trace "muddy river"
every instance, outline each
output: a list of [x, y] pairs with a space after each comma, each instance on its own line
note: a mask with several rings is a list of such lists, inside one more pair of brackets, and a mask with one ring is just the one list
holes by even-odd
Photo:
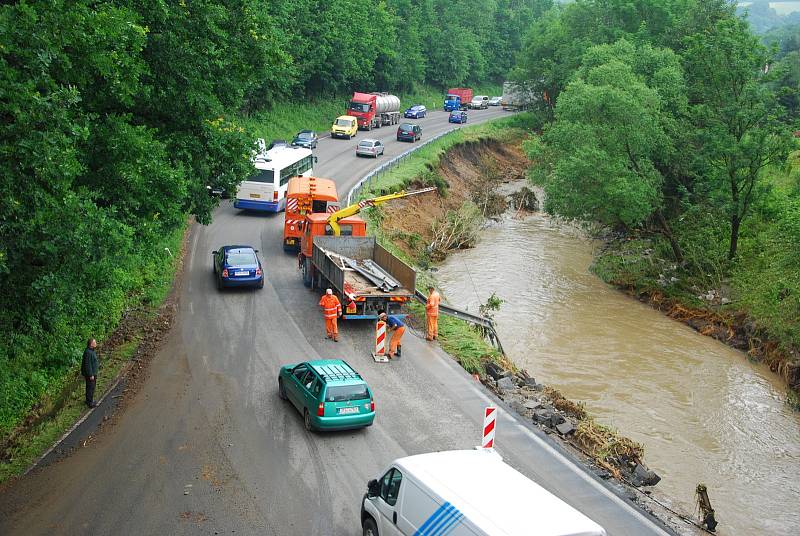
[[[744, 355], [673, 320], [611, 288], [588, 271], [596, 244], [578, 231], [536, 215], [520, 220], [510, 218], [485, 230], [476, 248], [454, 254], [440, 267], [437, 275], [448, 302], [475, 310], [493, 292], [506, 301], [496, 315], [501, 340], [510, 357], [540, 381], [560, 389], [569, 398], [585, 401], [590, 412], [601, 422], [613, 426], [645, 446], [645, 461], [663, 478], [656, 488], [672, 497], [684, 512], [695, 512], [694, 492], [697, 482], [706, 482], [719, 523], [718, 534], [800, 535], [800, 416], [785, 405], [785, 393], [778, 378], [761, 366], [750, 364]], [[502, 442], [502, 429], [496, 439]]]

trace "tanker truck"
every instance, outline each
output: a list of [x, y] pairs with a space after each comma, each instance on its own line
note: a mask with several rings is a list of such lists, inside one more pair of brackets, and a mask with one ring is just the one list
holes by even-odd
[[363, 130], [369, 130], [386, 125], [393, 125], [399, 122], [400, 116], [400, 99], [396, 96], [381, 92], [365, 93], [355, 92], [351, 100], [348, 104], [348, 108], [346, 114], [357, 118], [358, 122], [358, 127]]

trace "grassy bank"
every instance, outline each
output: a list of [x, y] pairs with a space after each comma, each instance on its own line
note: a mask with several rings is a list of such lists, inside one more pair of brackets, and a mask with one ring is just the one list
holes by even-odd
[[[111, 386], [122, 369], [127, 366], [172, 288], [176, 268], [180, 262], [182, 245], [185, 229], [181, 228], [166, 236], [150, 255], [143, 256], [139, 265], [128, 275], [138, 282], [125, 297], [121, 315], [109, 324], [108, 331], [96, 334], [101, 367], [96, 388], [96, 400]], [[3, 408], [7, 425], [0, 439], [0, 483], [13, 476], [20, 474], [43, 453], [86, 412], [83, 397], [84, 384], [79, 374], [81, 351], [78, 343], [74, 352], [75, 368], [54, 372], [36, 399], [28, 394], [27, 399], [35, 402], [30, 410], [11, 413], [8, 407]], [[27, 402], [17, 397], [17, 407]]]
[[[258, 113], [242, 119], [242, 126], [257, 137], [267, 140], [282, 139], [290, 141], [297, 132], [304, 129], [314, 130], [323, 135], [328, 132], [334, 119], [345, 112], [345, 107], [351, 95], [349, 94], [277, 106], [268, 111]], [[440, 90], [429, 87], [423, 87], [411, 93], [397, 94], [401, 101], [401, 111], [415, 104], [423, 104], [430, 110], [441, 109], [445, 94]], [[502, 95], [502, 86], [487, 85], [475, 88], [475, 94]]]
[[603, 280], [625, 289], [654, 305], [671, 316], [687, 323], [699, 331], [746, 352], [751, 359], [765, 362], [775, 372], [784, 378], [790, 388], [789, 401], [799, 408], [797, 394], [800, 390], [800, 271], [797, 260], [800, 253], [800, 150], [791, 154], [784, 167], [768, 170], [768, 194], [760, 200], [743, 228], [737, 257], [732, 262], [727, 260], [726, 220], [723, 214], [716, 214], [709, 210], [689, 214], [676, 228], [688, 261], [682, 266], [671, 261], [669, 244], [659, 235], [643, 233], [608, 240], [605, 249], [596, 260], [593, 269]]
[[[518, 115], [460, 129], [429, 144], [413, 153], [400, 164], [377, 178], [360, 196], [367, 197], [379, 192], [395, 191], [406, 188], [415, 182], [425, 182], [424, 175], [437, 165], [444, 154], [456, 145], [488, 138], [504, 142], [519, 139], [530, 125], [531, 118], [523, 114]], [[506, 367], [513, 367], [479, 332], [468, 323], [451, 317], [441, 316], [439, 322], [439, 342], [443, 349], [452, 356], [470, 373], [483, 373], [483, 364], [487, 361], [494, 361]], [[425, 255], [416, 254], [398, 246], [398, 242], [388, 235], [395, 232], [383, 227], [383, 213], [380, 207], [364, 211], [368, 221], [368, 233], [375, 235], [383, 246], [407, 263], [418, 268], [417, 287], [424, 291], [429, 283], [435, 283], [435, 277], [427, 269], [429, 262]], [[420, 326], [424, 325], [424, 307], [415, 303], [411, 308], [411, 313]]]

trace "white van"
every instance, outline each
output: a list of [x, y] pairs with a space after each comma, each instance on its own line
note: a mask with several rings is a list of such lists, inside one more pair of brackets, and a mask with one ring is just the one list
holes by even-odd
[[361, 517], [364, 536], [418, 535], [423, 536], [574, 536], [606, 536], [603, 528], [505, 463], [498, 454], [489, 449], [449, 451], [411, 456], [395, 460], [379, 480], [371, 480], [362, 502]]

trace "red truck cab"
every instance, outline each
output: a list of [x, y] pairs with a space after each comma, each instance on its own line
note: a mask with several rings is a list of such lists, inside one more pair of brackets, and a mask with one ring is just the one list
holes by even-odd
[[347, 114], [357, 118], [359, 128], [366, 129], [370, 129], [374, 121], [376, 110], [376, 105], [377, 95], [373, 94], [354, 92], [353, 96], [348, 107]]

